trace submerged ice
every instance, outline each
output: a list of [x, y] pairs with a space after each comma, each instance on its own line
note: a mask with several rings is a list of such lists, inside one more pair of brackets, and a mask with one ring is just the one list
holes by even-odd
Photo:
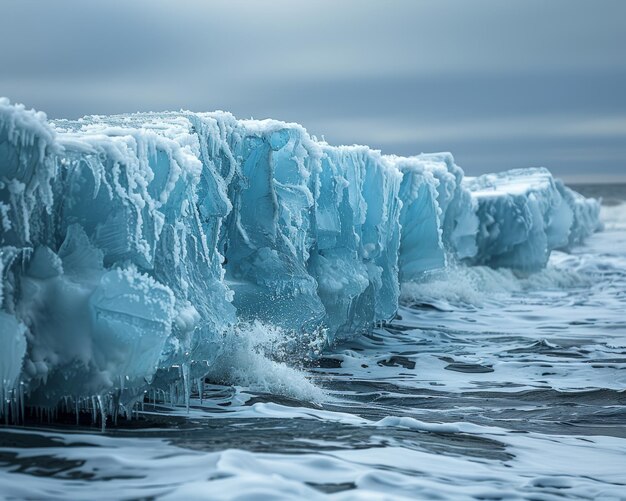
[[152, 113], [49, 122], [44, 115], [0, 98], [0, 339], [1, 415], [19, 421], [20, 404], [53, 407], [62, 399], [103, 412], [131, 407], [148, 390], [189, 393], [191, 386], [232, 356], [240, 325], [267, 325], [284, 333], [285, 345], [300, 356], [315, 356], [323, 343], [355, 335], [395, 316], [401, 282], [420, 281], [424, 275], [460, 262], [531, 272], [543, 268], [552, 249], [570, 249], [598, 228], [599, 204], [570, 190], [543, 169], [524, 169], [466, 180], [450, 154], [424, 154], [407, 158], [385, 155], [364, 146], [331, 146], [312, 137], [300, 125], [273, 121], [238, 120], [228, 113]]

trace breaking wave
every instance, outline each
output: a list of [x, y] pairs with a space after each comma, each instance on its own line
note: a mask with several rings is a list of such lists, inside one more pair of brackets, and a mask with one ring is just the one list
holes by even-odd
[[253, 391], [289, 397], [304, 401], [321, 402], [327, 399], [325, 391], [313, 383], [310, 377], [302, 368], [302, 362], [321, 351], [324, 341], [324, 335], [321, 331], [305, 336], [274, 326], [257, 321], [243, 323], [236, 328], [231, 335], [223, 337], [223, 353], [210, 368], [206, 378], [220, 383], [246, 387]]
[[459, 264], [429, 275], [421, 281], [408, 282], [402, 285], [401, 302], [406, 305], [429, 304], [442, 306], [446, 304], [480, 306], [486, 301], [497, 299], [499, 296], [536, 290], [562, 289], [587, 286], [592, 283], [597, 274], [583, 258], [559, 252], [554, 252], [546, 268], [538, 272], [525, 276], [508, 269], [495, 269], [484, 266], [469, 267]]

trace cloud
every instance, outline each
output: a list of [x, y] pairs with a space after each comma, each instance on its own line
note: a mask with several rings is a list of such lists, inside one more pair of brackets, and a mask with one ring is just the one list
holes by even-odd
[[[626, 43], [626, 1], [608, 0], [593, 3], [581, 0], [521, 0], [506, 2], [498, 0], [388, 0], [325, 0], [294, 2], [290, 0], [186, 0], [177, 2], [60, 0], [53, 2], [4, 2], [0, 47], [0, 94], [47, 111], [51, 117], [77, 117], [84, 114], [188, 108], [201, 110], [227, 109], [242, 117], [272, 117], [301, 122], [313, 132], [335, 142], [365, 142], [403, 154], [419, 149], [452, 149], [471, 173], [497, 164], [504, 168], [547, 158], [558, 172], [573, 168], [569, 152], [583, 144], [593, 152], [601, 148], [611, 153], [600, 170], [623, 170], [626, 157], [621, 119], [626, 113], [626, 59], [622, 54]], [[499, 152], [505, 147], [511, 148], [508, 157]]]

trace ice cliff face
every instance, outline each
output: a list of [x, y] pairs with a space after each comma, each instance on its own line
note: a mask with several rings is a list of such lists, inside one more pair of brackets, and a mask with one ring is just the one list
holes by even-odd
[[0, 99], [0, 335], [1, 415], [19, 421], [21, 402], [49, 408], [67, 397], [78, 406], [90, 401], [103, 412], [131, 406], [149, 387], [170, 393], [177, 384], [184, 393], [221, 357], [225, 342], [239, 323], [259, 321], [279, 327], [303, 344], [293, 349], [307, 352], [312, 332], [328, 341], [357, 334], [393, 317], [397, 308], [400, 281], [416, 280], [454, 260], [532, 271], [545, 265], [551, 249], [575, 246], [598, 227], [598, 206], [554, 180], [546, 169], [530, 169], [466, 180], [449, 153], [404, 158], [384, 155], [363, 146], [333, 147], [311, 138], [301, 126], [274, 121], [241, 121], [226, 113], [171, 113], [97, 117], [49, 123], [44, 115]]
[[506, 267], [525, 272], [537, 271], [546, 265], [552, 249], [567, 249], [577, 244], [599, 228], [599, 203], [593, 199], [588, 200], [563, 185], [561, 181], [555, 180], [546, 168], [528, 168], [487, 175], [465, 180], [464, 184], [471, 194], [479, 221], [479, 228], [476, 237], [477, 253], [467, 259], [474, 264], [484, 264], [494, 267]]

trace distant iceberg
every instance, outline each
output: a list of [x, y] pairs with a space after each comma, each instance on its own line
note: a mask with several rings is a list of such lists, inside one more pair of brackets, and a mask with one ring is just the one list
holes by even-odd
[[480, 226], [476, 235], [477, 253], [467, 259], [473, 264], [483, 264], [495, 267], [505, 267], [525, 272], [537, 271], [545, 266], [553, 249], [568, 249], [581, 242], [600, 227], [599, 217], [600, 205], [595, 199], [586, 199], [552, 177], [546, 168], [526, 168], [513, 170], [496, 174], [488, 174], [475, 178], [464, 180], [464, 186], [468, 189], [475, 204]]
[[531, 272], [545, 266], [552, 249], [570, 249], [599, 228], [599, 204], [566, 188], [545, 169], [524, 169], [466, 180], [450, 153], [426, 154], [406, 158], [381, 154], [364, 146], [331, 146], [310, 136], [300, 125], [273, 121], [236, 120], [230, 113], [152, 113], [51, 121], [44, 115], [0, 98], [0, 301], [0, 334], [1, 416], [19, 422], [24, 404], [50, 409], [60, 401], [107, 412], [128, 411], [148, 390], [189, 393], [191, 384], [200, 381], [228, 345], [225, 340], [241, 322], [263, 322], [286, 330], [295, 340], [321, 334], [326, 343], [363, 332], [395, 316], [401, 282], [417, 280], [430, 272], [460, 261]]

